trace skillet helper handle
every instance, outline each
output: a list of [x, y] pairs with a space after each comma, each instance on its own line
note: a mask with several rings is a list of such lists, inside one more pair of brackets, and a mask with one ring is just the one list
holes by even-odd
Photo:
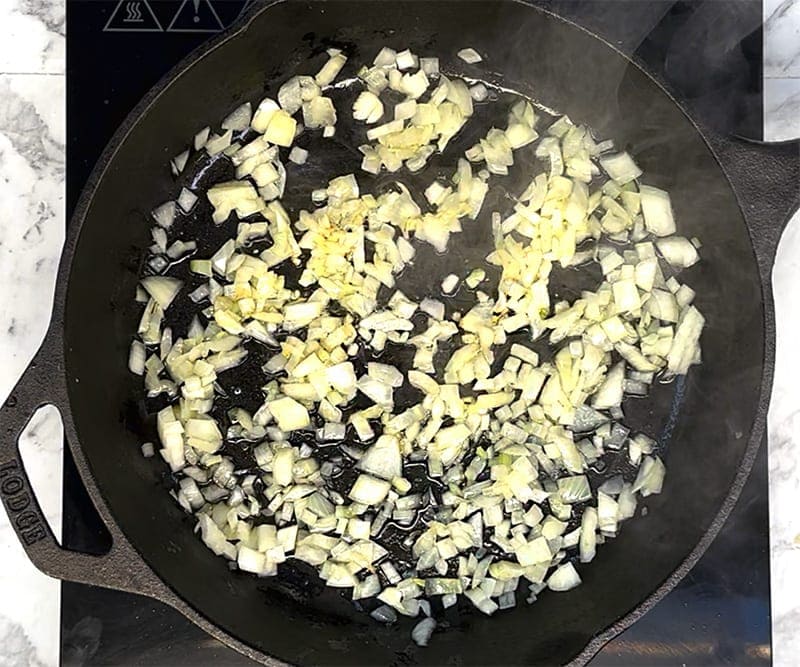
[[725, 172], [732, 184], [747, 222], [764, 285], [771, 283], [771, 273], [780, 239], [790, 218], [800, 207], [800, 144], [798, 140], [775, 144], [759, 143], [734, 137], [728, 138], [711, 138], [714, 150], [719, 158]]
[[19, 439], [36, 412], [42, 406], [53, 405], [63, 414], [68, 408], [64, 369], [60, 349], [62, 342], [59, 334], [53, 335], [49, 332], [44, 343], [0, 409], [0, 497], [19, 540], [33, 564], [45, 574], [64, 580], [107, 587], [137, 593], [148, 593], [150, 570], [116, 527], [108, 525], [112, 538], [112, 545], [108, 553], [99, 556], [70, 551], [59, 546], [49, 526], [33, 490], [19, 451]]

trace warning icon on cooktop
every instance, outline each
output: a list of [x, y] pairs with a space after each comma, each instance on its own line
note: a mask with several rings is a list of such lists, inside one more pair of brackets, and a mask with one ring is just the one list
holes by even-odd
[[119, 0], [104, 28], [105, 32], [163, 32], [163, 28], [149, 4], [148, 0]]
[[183, 0], [167, 29], [167, 32], [179, 32], [212, 33], [222, 31], [224, 27], [210, 0]]

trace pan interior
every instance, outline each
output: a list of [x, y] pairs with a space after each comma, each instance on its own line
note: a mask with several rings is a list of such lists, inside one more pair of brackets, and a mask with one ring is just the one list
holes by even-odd
[[[516, 3], [460, 2], [395, 3], [333, 2], [277, 4], [261, 12], [246, 30], [217, 46], [175, 77], [130, 124], [91, 197], [77, 213], [81, 230], [72, 267], [66, 307], [66, 361], [74, 423], [89, 467], [118, 524], [153, 569], [205, 618], [256, 650], [288, 662], [334, 664], [389, 664], [398, 661], [425, 664], [550, 664], [574, 659], [590, 639], [642, 603], [690, 553], [712, 522], [739, 466], [757, 409], [763, 356], [763, 311], [759, 278], [747, 230], [728, 182], [699, 134], [670, 98], [635, 66], [594, 37], [535, 9]], [[196, 130], [218, 121], [243, 101], [256, 102], [291, 75], [313, 71], [308, 63], [331, 45], [346, 47], [353, 61], [365, 61], [384, 46], [440, 56], [443, 71], [469, 74], [455, 53], [468, 45], [487, 55], [487, 78], [541, 101], [633, 153], [651, 184], [670, 190], [681, 233], [703, 239], [702, 262], [682, 275], [697, 292], [697, 304], [708, 320], [703, 339], [703, 365], [693, 368], [686, 380], [663, 388], [644, 402], [625, 408], [636, 425], [660, 437], [668, 472], [663, 495], [647, 500], [648, 516], [627, 522], [619, 538], [599, 550], [596, 560], [581, 570], [584, 585], [566, 594], [543, 594], [535, 605], [519, 607], [490, 620], [478, 614], [453, 615], [449, 632], [438, 633], [427, 650], [411, 644], [408, 624], [382, 628], [316, 579], [300, 572], [276, 582], [231, 572], [193, 536], [190, 522], [167, 494], [162, 466], [141, 457], [139, 445], [152, 437], [144, 415], [139, 379], [128, 374], [125, 360], [139, 311], [132, 298], [144, 250], [149, 244], [148, 210], [177, 193], [167, 165]], [[473, 259], [467, 252], [418, 257], [415, 270], [420, 276], [443, 275]], [[485, 257], [485, 214], [457, 245]], [[344, 172], [355, 157], [342, 152], [318, 177]], [[567, 279], [550, 283], [556, 293], [574, 288]]]

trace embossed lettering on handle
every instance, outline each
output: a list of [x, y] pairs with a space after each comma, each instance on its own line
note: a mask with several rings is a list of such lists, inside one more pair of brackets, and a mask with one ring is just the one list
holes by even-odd
[[2, 496], [11, 521], [16, 531], [25, 544], [29, 546], [47, 537], [48, 531], [46, 521], [39, 511], [36, 503], [32, 501], [33, 496], [23, 472], [19, 468], [17, 461], [10, 461], [0, 467], [0, 492]]

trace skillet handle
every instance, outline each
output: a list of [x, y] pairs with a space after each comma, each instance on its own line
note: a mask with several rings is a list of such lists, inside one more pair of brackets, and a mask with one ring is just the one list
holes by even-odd
[[66, 550], [59, 546], [45, 518], [25, 470], [19, 449], [19, 439], [32, 417], [41, 406], [54, 405], [63, 416], [68, 409], [66, 397], [65, 374], [61, 351], [63, 343], [59, 334], [49, 331], [43, 344], [0, 410], [0, 497], [20, 542], [33, 564], [45, 574], [64, 580], [113, 588], [130, 592], [154, 595], [160, 582], [117, 528], [104, 518], [112, 538], [112, 545], [108, 553], [98, 556]]
[[800, 207], [800, 140], [770, 144], [754, 142], [736, 137], [721, 137], [709, 136], [710, 143], [732, 185], [747, 222], [764, 286], [771, 284], [771, 273], [780, 239], [790, 218]]

